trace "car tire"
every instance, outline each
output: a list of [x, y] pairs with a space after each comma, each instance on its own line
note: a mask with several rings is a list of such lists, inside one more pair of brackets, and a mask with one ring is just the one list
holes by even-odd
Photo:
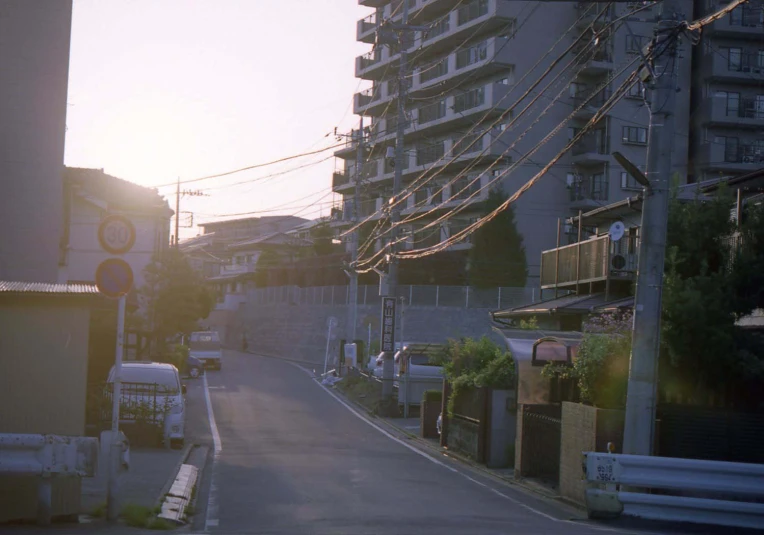
[[201, 376], [201, 370], [197, 367], [193, 367], [189, 369], [189, 376], [193, 378], [197, 378]]

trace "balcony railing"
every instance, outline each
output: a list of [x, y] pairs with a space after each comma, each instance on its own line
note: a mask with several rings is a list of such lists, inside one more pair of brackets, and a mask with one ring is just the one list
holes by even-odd
[[438, 61], [422, 67], [419, 73], [419, 83], [422, 84], [439, 77], [446, 75], [448, 72], [448, 58], [446, 57]]
[[361, 32], [364, 33], [372, 30], [376, 28], [377, 24], [377, 16], [376, 12], [375, 12], [360, 21], [361, 28]]
[[541, 287], [567, 286], [610, 279], [628, 279], [634, 276], [637, 268], [639, 241], [638, 235], [629, 234], [617, 241], [613, 241], [606, 235], [542, 252], [541, 277]]
[[425, 32], [424, 37], [424, 42], [434, 39], [439, 36], [450, 31], [450, 18], [447, 16], [438, 21], [438, 22]]
[[378, 48], [360, 57], [360, 65], [361, 69], [365, 69], [381, 61], [381, 54]]
[[487, 59], [488, 51], [488, 44], [486, 40], [485, 42], [480, 43], [458, 51], [456, 55], [456, 68], [461, 69]]
[[436, 102], [422, 106], [418, 110], [418, 124], [424, 124], [437, 120], [444, 117], [446, 114], [446, 100], [443, 99]]
[[[600, 107], [604, 105], [606, 101], [610, 98], [611, 92], [609, 88], [606, 88], [596, 93], [587, 104], [587, 106], [594, 107]], [[573, 104], [577, 107], [581, 106], [585, 102], [592, 96], [592, 91], [581, 91], [572, 96]]]
[[380, 99], [382, 92], [382, 85], [374, 85], [374, 86], [363, 91], [359, 93], [358, 101], [358, 105], [362, 107], [367, 105]]
[[485, 91], [482, 86], [455, 96], [453, 110], [458, 113], [477, 107], [482, 106], [485, 102]]
[[609, 153], [609, 148], [605, 135], [601, 136], [601, 139], [590, 135], [591, 136], [585, 136], [572, 146], [572, 154], [575, 156], [591, 153], [604, 155]]
[[609, 182], [605, 175], [597, 175], [578, 180], [573, 182], [570, 187], [570, 198], [572, 202], [585, 200], [602, 201], [607, 201], [609, 196]]
[[488, 0], [474, 0], [458, 9], [457, 20], [457, 25], [461, 26], [470, 22], [473, 20], [485, 15], [488, 13]]
[[752, 119], [764, 119], [764, 100], [757, 100], [753, 98], [742, 98], [738, 107], [727, 107], [726, 112], [727, 116], [731, 116], [736, 117]]
[[739, 7], [734, 10], [726, 17], [730, 26], [737, 26], [755, 28], [759, 28], [764, 27], [764, 3], [760, 3], [757, 5], [753, 2]]
[[724, 153], [724, 161], [730, 163], [764, 163], [764, 143], [759, 144], [747, 144], [736, 146], [734, 145], [726, 146]]
[[333, 174], [332, 181], [332, 186], [334, 190], [340, 187], [349, 183], [349, 173], [345, 170], [335, 170]]

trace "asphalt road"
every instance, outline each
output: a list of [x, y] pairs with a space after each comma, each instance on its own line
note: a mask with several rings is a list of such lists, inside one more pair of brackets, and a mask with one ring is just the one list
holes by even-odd
[[[217, 533], [290, 534], [509, 534], [582, 534], [654, 532], [655, 528], [596, 524], [583, 519], [580, 511], [534, 496], [513, 486], [491, 479], [443, 456], [434, 457], [414, 447], [407, 441], [374, 427], [316, 383], [308, 372], [289, 362], [228, 351], [222, 372], [208, 372], [207, 381], [214, 423], [207, 435], [219, 451], [203, 480], [193, 530]], [[706, 530], [692, 529], [683, 532], [701, 533]]]

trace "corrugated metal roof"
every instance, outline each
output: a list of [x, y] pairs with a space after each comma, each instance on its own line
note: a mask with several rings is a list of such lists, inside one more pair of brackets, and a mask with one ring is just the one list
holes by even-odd
[[492, 317], [500, 318], [525, 317], [531, 315], [562, 313], [569, 313], [578, 314], [592, 312], [598, 313], [633, 306], [633, 297], [620, 298], [616, 300], [605, 300], [605, 293], [594, 293], [596, 294], [574, 295], [564, 296], [559, 298], [547, 300], [523, 306], [495, 312]]
[[99, 294], [97, 287], [93, 284], [73, 283], [75, 284], [34, 282], [4, 281], [0, 281], [0, 293], [46, 294], [86, 295], [93, 294]]

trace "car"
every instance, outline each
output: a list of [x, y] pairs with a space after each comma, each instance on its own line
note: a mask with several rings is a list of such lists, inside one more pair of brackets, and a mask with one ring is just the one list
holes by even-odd
[[[120, 380], [122, 384], [120, 400], [120, 425], [132, 425], [141, 420], [163, 427], [162, 439], [172, 447], [182, 447], [185, 442], [185, 397], [186, 387], [182, 382], [177, 368], [171, 364], [155, 362], [124, 362], [121, 367]], [[116, 368], [112, 367], [107, 379], [107, 387], [112, 393]]]
[[184, 371], [185, 375], [192, 378], [196, 378], [201, 377], [204, 373], [205, 368], [203, 362], [197, 358], [189, 355], [185, 362]]
[[197, 332], [192, 332], [188, 338], [189, 355], [199, 360], [203, 363], [205, 369], [211, 369], [222, 370], [222, 344], [218, 333], [214, 331], [199, 331]]

